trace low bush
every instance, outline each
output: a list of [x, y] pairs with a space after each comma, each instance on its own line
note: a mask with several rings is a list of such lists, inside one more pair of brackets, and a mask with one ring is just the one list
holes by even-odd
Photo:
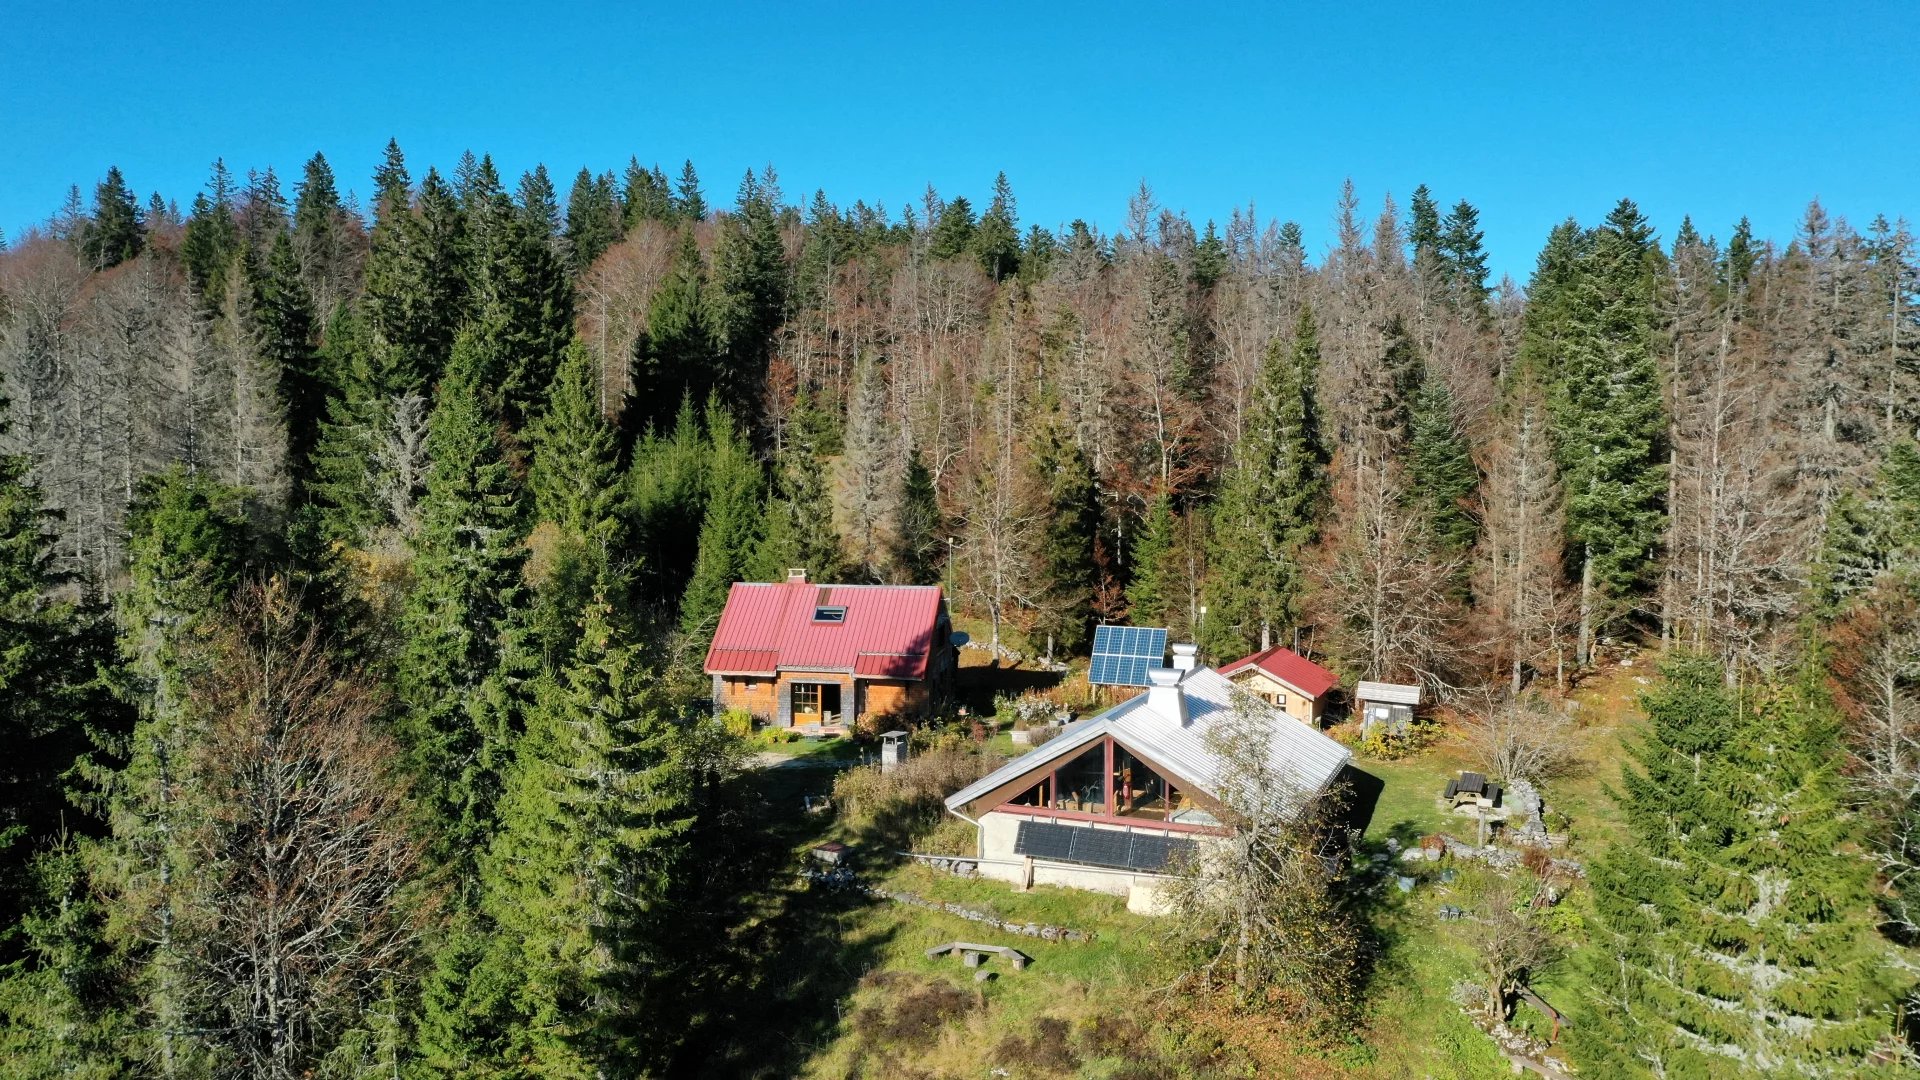
[[993, 770], [1003, 761], [998, 755], [983, 752], [953, 736], [939, 736], [912, 751], [907, 761], [886, 773], [876, 766], [848, 769], [835, 779], [833, 797], [843, 822], [864, 839], [907, 847], [939, 826], [945, 817], [945, 797]]

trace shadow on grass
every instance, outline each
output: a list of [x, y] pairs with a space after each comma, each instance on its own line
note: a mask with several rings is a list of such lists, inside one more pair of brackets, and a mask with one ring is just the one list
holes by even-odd
[[702, 1011], [692, 1018], [665, 1075], [692, 1077], [784, 1077], [796, 1074], [809, 1055], [833, 1038], [846, 999], [887, 946], [892, 931], [857, 934], [862, 912], [875, 902], [855, 891], [804, 885], [799, 876], [807, 848], [825, 835], [831, 819], [803, 814], [800, 796], [831, 789], [833, 771], [818, 768], [778, 767], [753, 771], [742, 778], [741, 810], [757, 820], [744, 831], [750, 838], [727, 865], [712, 865], [717, 906], [723, 906], [724, 939], [711, 943], [712, 966], [701, 977]]
[[996, 660], [986, 665], [964, 666], [958, 669], [955, 681], [955, 692], [958, 703], [966, 705], [977, 715], [984, 715], [992, 711], [994, 697], [1001, 694], [1016, 695], [1032, 691], [1049, 689], [1059, 685], [1065, 678], [1065, 673], [1011, 665]]

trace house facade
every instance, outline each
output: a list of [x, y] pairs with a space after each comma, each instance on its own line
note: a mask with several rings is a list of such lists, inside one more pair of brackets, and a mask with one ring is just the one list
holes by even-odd
[[1220, 673], [1248, 692], [1281, 709], [1297, 720], [1318, 726], [1323, 717], [1329, 692], [1338, 686], [1338, 676], [1333, 672], [1287, 648], [1275, 646], [1221, 666]]
[[977, 867], [982, 876], [1022, 885], [1055, 884], [1128, 896], [1130, 909], [1157, 912], [1170, 870], [1184, 854], [1226, 832], [1225, 812], [1218, 795], [1226, 772], [1211, 734], [1222, 722], [1256, 723], [1269, 735], [1267, 772], [1288, 790], [1269, 794], [1288, 800], [1308, 799], [1327, 789], [1352, 758], [1349, 750], [1281, 709], [1245, 691], [1213, 669], [1194, 666], [1192, 645], [1175, 645], [1174, 667], [1148, 669], [1148, 690], [1104, 712], [1069, 725], [1060, 735], [947, 798], [948, 811], [977, 826]]
[[851, 728], [863, 719], [920, 719], [937, 711], [950, 699], [956, 661], [950, 620], [939, 586], [820, 585], [808, 582], [804, 571], [795, 570], [784, 583], [734, 583], [705, 662], [716, 710], [744, 710], [765, 723], [783, 727]]

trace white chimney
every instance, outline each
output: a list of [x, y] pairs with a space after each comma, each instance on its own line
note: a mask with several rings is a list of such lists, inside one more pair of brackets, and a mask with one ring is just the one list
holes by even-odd
[[807, 580], [807, 572], [805, 568], [790, 568], [787, 572], [787, 581], [791, 583], [805, 584]]
[[1181, 671], [1190, 671], [1195, 669], [1197, 665], [1197, 645], [1181, 643], [1172, 645], [1171, 650], [1173, 655], [1172, 668]]
[[1146, 673], [1149, 683], [1147, 694], [1148, 706], [1160, 714], [1174, 717], [1184, 727], [1189, 720], [1183, 693], [1178, 684], [1186, 673], [1181, 669], [1160, 667], [1147, 669]]

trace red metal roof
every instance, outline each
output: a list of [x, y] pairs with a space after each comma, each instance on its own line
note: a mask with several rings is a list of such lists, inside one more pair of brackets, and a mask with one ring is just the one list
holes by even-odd
[[1250, 666], [1256, 667], [1265, 673], [1284, 682], [1310, 697], [1318, 698], [1338, 683], [1338, 677], [1332, 672], [1285, 647], [1277, 646], [1240, 659], [1217, 669], [1222, 675], [1231, 676], [1236, 672]]
[[[706, 673], [772, 675], [781, 669], [842, 672], [864, 677], [916, 680], [924, 678], [939, 626], [943, 593], [938, 586], [821, 585], [804, 582], [733, 584], [705, 663]], [[813, 617], [818, 607], [845, 608], [844, 618], [838, 622], [818, 622]]]

